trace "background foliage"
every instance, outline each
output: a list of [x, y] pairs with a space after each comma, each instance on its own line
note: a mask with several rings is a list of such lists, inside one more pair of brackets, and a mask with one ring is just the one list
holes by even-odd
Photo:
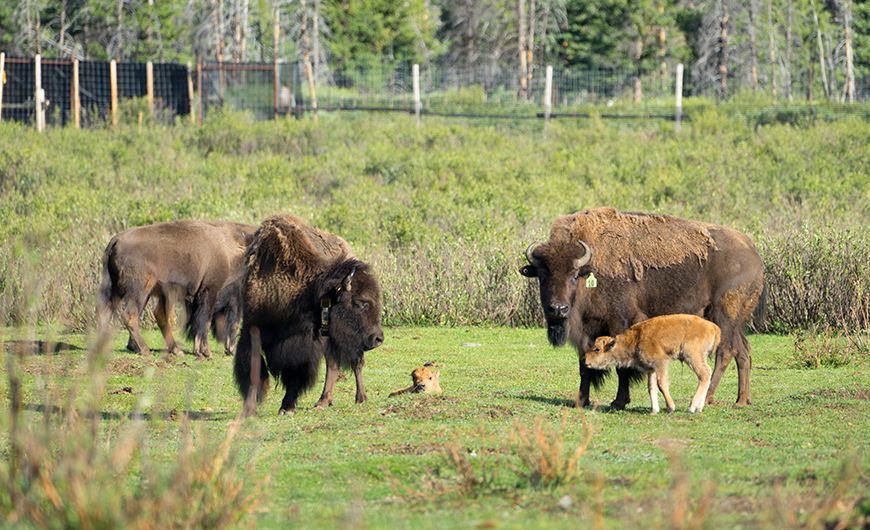
[[526, 245], [546, 236], [556, 215], [599, 206], [669, 214], [731, 226], [752, 235], [765, 261], [771, 303], [766, 325], [780, 332], [816, 324], [861, 329], [868, 327], [870, 240], [866, 227], [870, 218], [870, 154], [865, 147], [870, 125], [860, 120], [757, 126], [726, 117], [728, 106], [706, 110], [678, 134], [667, 123], [658, 128], [615, 128], [595, 120], [551, 123], [545, 132], [540, 124], [473, 125], [426, 120], [425, 127], [402, 115], [385, 121], [338, 114], [311, 120], [254, 121], [249, 115], [227, 112], [210, 116], [201, 128], [182, 123], [172, 128], [149, 122], [88, 130], [53, 129], [41, 134], [18, 125], [3, 123], [0, 159], [0, 321], [39, 324], [82, 330], [91, 326], [102, 253], [111, 236], [128, 227], [179, 218], [224, 219], [257, 224], [273, 213], [291, 212], [346, 238], [362, 258], [372, 263], [383, 280], [386, 324], [459, 324], [536, 325], [540, 320], [536, 286], [517, 273]]

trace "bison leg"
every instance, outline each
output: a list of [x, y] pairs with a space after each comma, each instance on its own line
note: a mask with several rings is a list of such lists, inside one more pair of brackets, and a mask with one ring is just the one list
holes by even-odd
[[630, 384], [636, 377], [636, 370], [617, 368], [616, 370], [618, 378], [618, 387], [616, 399], [611, 404], [611, 408], [615, 410], [624, 410], [627, 405], [631, 402], [630, 395]]
[[716, 353], [716, 358], [709, 388], [706, 397], [706, 403], [711, 404], [715, 402], [715, 392], [731, 360], [736, 358], [738, 371], [738, 394], [737, 405], [747, 405], [751, 403], [749, 392], [751, 365], [750, 345], [742, 332], [731, 329], [727, 331], [723, 327], [721, 343]]
[[249, 417], [257, 415], [257, 411], [259, 398], [258, 394], [261, 386], [262, 354], [262, 350], [259, 330], [256, 326], [252, 326], [250, 331], [251, 341], [250, 384], [245, 399], [242, 413], [242, 417]]
[[665, 400], [667, 408], [666, 411], [668, 414], [675, 412], [675, 403], [669, 392], [669, 384], [668, 363], [664, 362], [657, 367], [653, 377], [657, 380], [657, 384]]
[[359, 360], [352, 365], [355, 378], [356, 386], [356, 393], [355, 402], [358, 404], [364, 403], [367, 399], [363, 383], [362, 374], [362, 369], [365, 364], [364, 356], [360, 356]]
[[687, 359], [691, 362], [690, 366], [697, 375], [699, 379], [699, 384], [690, 404], [688, 411], [690, 413], [701, 412], [705, 403], [705, 399], [710, 383], [712, 370], [703, 355], [698, 359]]
[[172, 327], [172, 320], [174, 316], [174, 311], [173, 302], [166, 294], [161, 292], [158, 298], [154, 313], [156, 321], [163, 335], [168, 348], [169, 353], [180, 356], [184, 355], [183, 350], [178, 345], [174, 337]]
[[145, 356], [150, 356], [151, 352], [140, 333], [139, 326], [140, 317], [148, 298], [148, 291], [143, 290], [144, 295], [140, 294], [134, 298], [127, 298], [122, 316], [122, 320], [129, 334], [127, 349]]
[[592, 371], [587, 368], [585, 364], [585, 358], [582, 354], [580, 357], [580, 366], [579, 370], [580, 374], [580, 384], [577, 398], [575, 402], [575, 408], [583, 408], [590, 405], [590, 388], [593, 377]]
[[648, 378], [648, 386], [652, 409], [650, 414], [658, 414], [660, 410], [658, 399], [658, 391], [657, 376], [654, 371], [649, 373]]
[[197, 357], [208, 358], [212, 356], [209, 345], [208, 336], [212, 313], [216, 300], [216, 291], [208, 288], [203, 288], [197, 293], [191, 306], [190, 325], [190, 329], [194, 339], [194, 353]]
[[340, 372], [339, 366], [337, 360], [327, 357], [326, 360], [326, 373], [323, 392], [320, 398], [315, 405], [316, 407], [321, 408], [333, 405], [334, 399], [333, 393], [335, 384], [339, 376]]

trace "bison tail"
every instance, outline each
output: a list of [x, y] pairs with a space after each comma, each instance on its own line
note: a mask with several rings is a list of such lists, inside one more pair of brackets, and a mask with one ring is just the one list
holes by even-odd
[[759, 301], [754, 310], [752, 316], [750, 323], [750, 327], [751, 331], [758, 333], [764, 332], [768, 330], [767, 322], [766, 322], [768, 307], [767, 308], [768, 289], [765, 281], [762, 292], [759, 298]]
[[98, 340], [100, 345], [108, 343], [109, 323], [118, 303], [119, 298], [116, 292], [118, 280], [118, 273], [115, 267], [114, 258], [116, 241], [113, 237], [105, 251], [102, 260], [101, 279], [97, 298], [96, 315]]
[[[250, 328], [243, 326], [234, 358], [234, 380], [242, 398], [247, 399], [252, 387], [252, 383], [258, 386], [256, 402], [262, 402], [269, 389], [269, 373], [264, 360], [261, 343], [260, 331], [255, 327]], [[253, 363], [252, 360], [259, 358], [260, 363]]]

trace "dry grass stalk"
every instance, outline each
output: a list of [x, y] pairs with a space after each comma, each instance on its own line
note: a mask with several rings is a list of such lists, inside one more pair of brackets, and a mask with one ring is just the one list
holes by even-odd
[[537, 417], [533, 428], [527, 429], [515, 421], [514, 452], [520, 461], [520, 466], [508, 464], [515, 473], [525, 480], [533, 487], [553, 487], [568, 482], [578, 474], [578, 461], [584, 455], [591, 440], [592, 432], [585, 415], [581, 410], [584, 438], [573, 450], [566, 447], [564, 436], [568, 413], [564, 412], [559, 427], [545, 426], [543, 418]]

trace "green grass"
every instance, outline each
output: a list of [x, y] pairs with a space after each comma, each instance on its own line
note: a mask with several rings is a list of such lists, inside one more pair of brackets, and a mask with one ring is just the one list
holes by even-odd
[[[622, 412], [610, 412], [607, 404], [615, 395], [615, 377], [592, 396], [597, 406], [582, 412], [571, 407], [578, 384], [576, 356], [570, 348], [552, 349], [542, 329], [458, 327], [388, 327], [384, 346], [369, 353], [364, 373], [369, 401], [356, 406], [352, 378], [338, 383], [334, 408], [313, 411], [321, 386], [305, 395], [295, 416], [277, 416], [283, 389], [272, 389], [257, 418], [245, 420], [233, 444], [240, 465], [252, 461], [257, 473], [244, 479], [248, 489], [269, 478], [258, 508], [235, 524], [265, 528], [303, 527], [308, 528], [526, 528], [626, 527], [633, 525], [674, 528], [671, 505], [680, 487], [687, 487], [690, 509], [682, 520], [692, 522], [692, 513], [708, 527], [761, 528], [787, 525], [783, 512], [805, 522], [836, 484], [846, 484], [843, 501], [858, 501], [870, 485], [870, 467], [864, 462], [870, 445], [868, 358], [840, 368], [805, 370], [795, 362], [790, 336], [753, 335], [752, 406], [735, 408], [736, 369], [727, 371], [717, 395], [721, 403], [692, 416], [685, 412], [698, 380], [681, 362], [671, 365], [672, 392], [679, 411], [652, 417], [644, 385], [633, 388], [633, 402]], [[119, 333], [105, 368], [105, 386], [98, 405], [103, 417], [98, 440], [108, 448], [133, 421], [127, 418], [136, 411], [146, 414], [145, 442], [153, 465], [172, 465], [178, 456], [185, 412], [192, 419], [195, 444], [209, 446], [223, 439], [242, 406], [231, 380], [232, 358], [217, 355], [210, 361], [196, 361], [192, 356], [143, 358], [123, 350], [127, 335]], [[92, 377], [84, 350], [26, 357], [19, 361], [27, 421], [35, 425], [42, 421], [39, 405], [75, 386], [86, 389]], [[591, 440], [572, 478], [553, 487], [534, 487], [524, 478], [529, 472], [519, 460], [518, 432], [533, 429], [537, 420], [564, 442], [564, 451], [571, 454], [584, 440], [583, 417], [591, 428]], [[438, 363], [444, 394], [387, 396], [391, 391], [407, 385], [410, 371], [425, 362]], [[471, 466], [470, 476], [477, 482], [463, 490], [461, 469], [445, 455], [452, 443]], [[73, 334], [52, 339], [87, 347], [87, 337]], [[159, 331], [146, 331], [148, 344], [162, 346]], [[866, 525], [868, 515], [858, 506], [851, 513]], [[128, 387], [133, 393], [111, 393]], [[840, 472], [845, 463], [852, 474]], [[841, 516], [832, 508], [829, 518]]]

